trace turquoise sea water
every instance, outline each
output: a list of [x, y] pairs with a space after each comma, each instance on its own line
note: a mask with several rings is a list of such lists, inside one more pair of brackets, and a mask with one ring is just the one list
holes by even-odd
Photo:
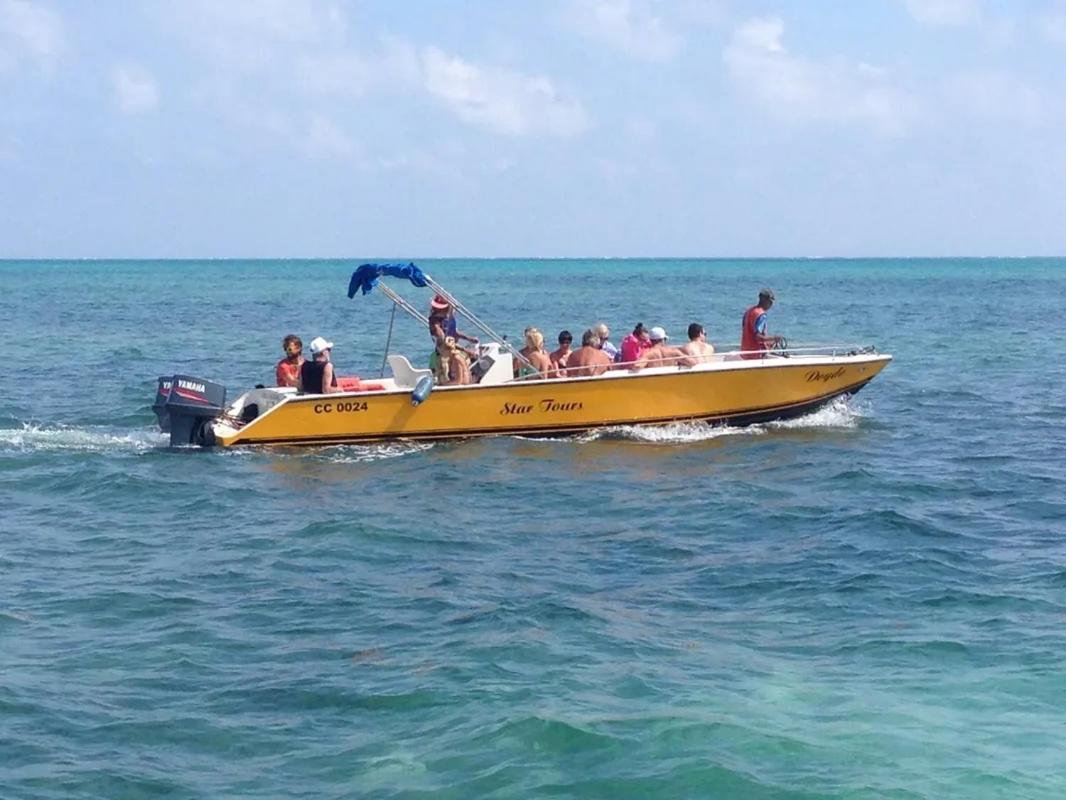
[[[0, 798], [380, 797], [603, 798], [1061, 798], [1066, 796], [1066, 465], [1062, 421], [1066, 407], [1066, 261], [423, 261], [425, 268], [514, 340], [527, 324], [576, 332], [604, 318], [619, 337], [639, 319], [681, 337], [688, 321], [703, 321], [716, 345], [735, 344], [740, 315], [764, 283], [778, 292], [770, 327], [797, 342], [872, 342], [897, 360], [857, 398], [798, 421], [738, 430], [686, 426], [548, 441], [505, 438], [441, 444], [227, 452], [167, 451], [149, 410], [156, 376], [182, 370], [239, 388], [269, 380], [284, 333], [330, 337], [342, 372], [376, 375], [390, 307], [383, 297], [345, 299], [352, 261], [0, 263], [0, 333], [6, 349], [0, 400]], [[426, 351], [426, 333], [402, 319], [394, 346], [414, 354]]]

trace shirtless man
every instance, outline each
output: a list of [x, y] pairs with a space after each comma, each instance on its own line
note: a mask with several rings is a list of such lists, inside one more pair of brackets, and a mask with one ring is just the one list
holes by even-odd
[[689, 342], [679, 349], [689, 357], [683, 361], [685, 365], [690, 366], [711, 361], [714, 353], [714, 347], [706, 341], [705, 329], [698, 322], [689, 324], [688, 330]]
[[571, 349], [573, 338], [572, 334], [567, 330], [562, 330], [558, 336], [559, 348], [551, 353], [549, 355], [554, 377], [563, 377], [566, 373], [565, 368], [572, 353]]
[[582, 347], [570, 354], [565, 372], [567, 377], [587, 377], [600, 375], [609, 369], [613, 361], [600, 347], [600, 337], [594, 329], [584, 331], [582, 338]]
[[645, 367], [652, 367], [671, 366], [686, 362], [686, 355], [679, 349], [665, 344], [668, 338], [664, 328], [656, 326], [649, 330], [650, 347], [642, 351], [636, 362], [631, 366], [631, 371], [638, 371]]

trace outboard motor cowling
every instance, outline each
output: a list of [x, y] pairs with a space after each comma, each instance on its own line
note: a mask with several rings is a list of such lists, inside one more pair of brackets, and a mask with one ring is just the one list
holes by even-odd
[[214, 444], [214, 437], [209, 424], [221, 414], [225, 407], [226, 390], [224, 386], [203, 379], [185, 375], [174, 375], [163, 409], [169, 420], [171, 446], [183, 446], [192, 445], [209, 446]]
[[157, 384], [157, 393], [152, 408], [157, 418], [158, 423], [162, 432], [168, 432], [170, 428], [169, 416], [166, 410], [165, 405], [169, 395], [172, 382], [172, 376], [159, 376]]

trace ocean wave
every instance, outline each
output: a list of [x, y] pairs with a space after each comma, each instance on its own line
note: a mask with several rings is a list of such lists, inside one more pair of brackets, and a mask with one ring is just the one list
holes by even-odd
[[0, 429], [0, 451], [65, 451], [98, 452], [123, 451], [128, 452], [144, 452], [167, 446], [168, 436], [158, 431], [142, 429], [126, 430], [94, 426], [80, 427], [61, 425], [40, 425], [24, 422], [21, 427]]

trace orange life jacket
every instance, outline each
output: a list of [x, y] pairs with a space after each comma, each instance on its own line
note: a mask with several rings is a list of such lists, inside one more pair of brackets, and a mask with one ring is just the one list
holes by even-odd
[[769, 348], [756, 337], [756, 325], [759, 319], [766, 313], [766, 310], [757, 305], [748, 309], [745, 313], [742, 320], [741, 349], [743, 359], [758, 359], [764, 357], [760, 352], [748, 352], [751, 351], [763, 351]]

